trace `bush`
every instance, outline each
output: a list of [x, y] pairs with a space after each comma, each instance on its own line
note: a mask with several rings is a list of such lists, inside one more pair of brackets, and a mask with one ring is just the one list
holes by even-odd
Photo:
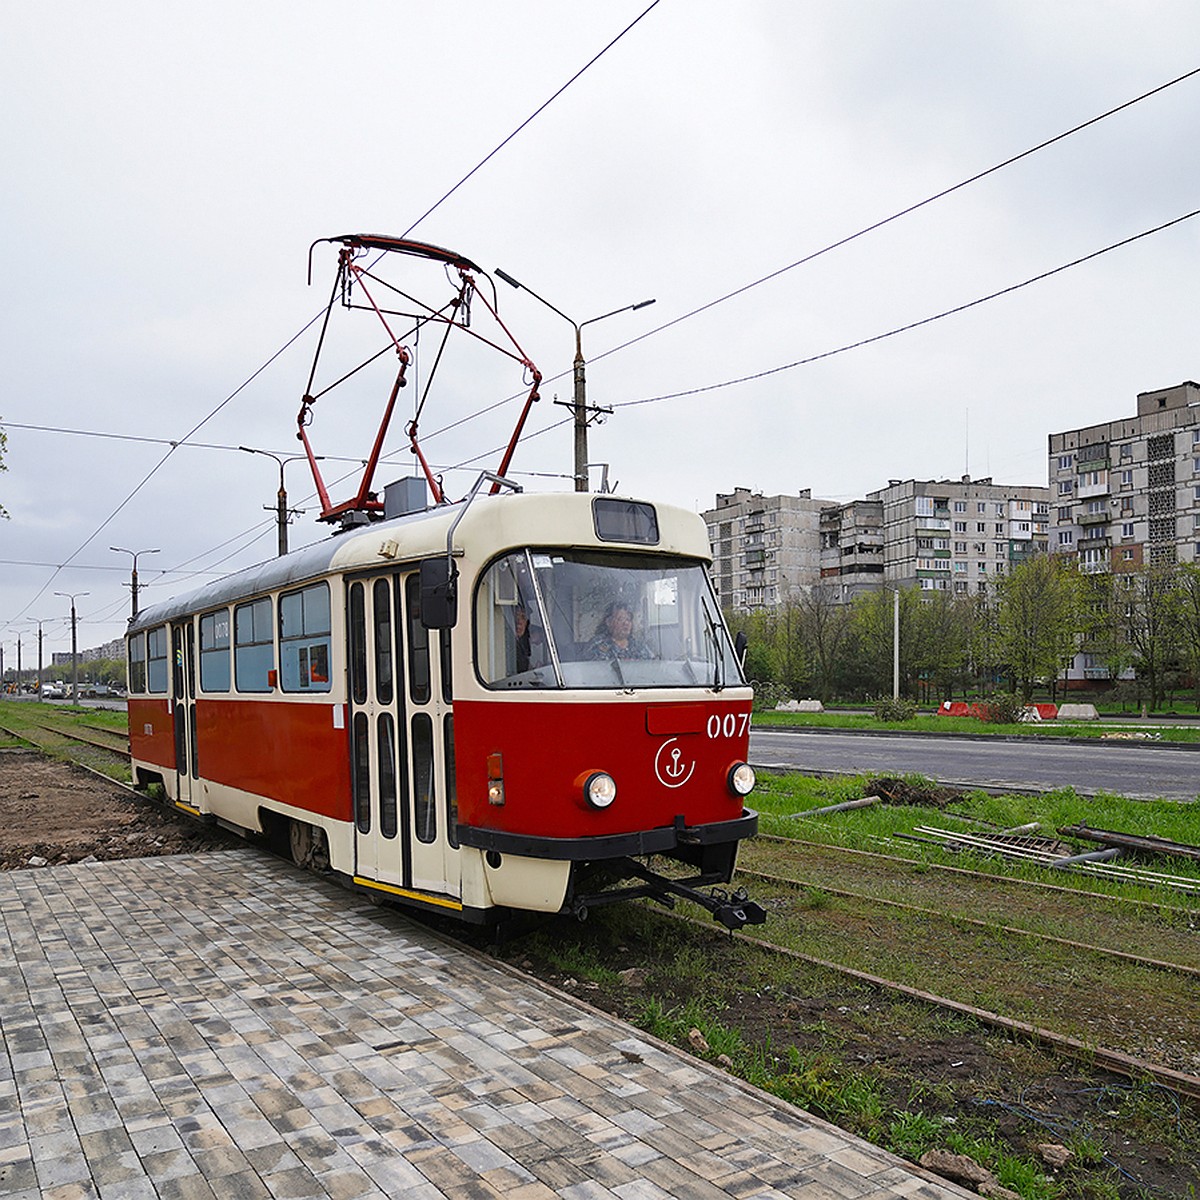
[[912, 720], [917, 714], [917, 706], [915, 702], [904, 698], [889, 698], [878, 700], [874, 706], [874, 716], [876, 720], [887, 722], [902, 722]]
[[1014, 724], [1021, 721], [1025, 707], [1019, 696], [1011, 693], [997, 693], [989, 698], [979, 706], [980, 719], [986, 723], [1005, 724]]
[[756, 682], [752, 684], [754, 691], [753, 708], [754, 712], [774, 711], [780, 703], [792, 699], [791, 693], [785, 685], [775, 682]]

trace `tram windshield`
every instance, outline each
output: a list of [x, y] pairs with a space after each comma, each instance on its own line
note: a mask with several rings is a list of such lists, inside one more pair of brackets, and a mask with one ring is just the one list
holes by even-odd
[[598, 551], [537, 550], [514, 551], [495, 561], [482, 576], [475, 598], [476, 663], [483, 682], [493, 688], [725, 687], [745, 682], [705, 569], [694, 560]]

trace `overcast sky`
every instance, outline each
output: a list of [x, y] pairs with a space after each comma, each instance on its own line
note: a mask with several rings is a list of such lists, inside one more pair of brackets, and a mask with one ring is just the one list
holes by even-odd
[[[1196, 340], [1198, 217], [1016, 292], [898, 336], [743, 383], [651, 403], [631, 404], [758, 374], [865, 340], [1007, 288], [1200, 208], [1200, 75], [698, 315], [677, 319], [1199, 66], [1200, 5], [1180, 2], [1024, 0], [662, 0], [412, 232], [516, 277], [578, 322], [653, 296], [657, 304], [585, 328], [589, 400], [615, 409], [590, 435], [590, 452], [625, 492], [702, 509], [737, 486], [847, 500], [897, 479], [988, 475], [1006, 483], [1045, 484], [1047, 434], [1133, 413], [1136, 394], [1200, 377]], [[310, 242], [349, 231], [401, 234], [649, 7], [650, 0], [421, 3], [54, 1], [9, 9], [0, 54], [4, 93], [0, 240], [8, 281], [0, 339], [7, 470], [0, 479], [0, 637], [10, 667], [22, 629], [25, 666], [37, 659], [32, 622], [43, 619], [47, 651], [69, 649], [68, 592], [78, 596], [81, 648], [123, 633], [131, 558], [108, 547], [160, 551], [139, 559], [144, 604], [273, 554], [277, 465], [237, 445], [295, 454], [295, 417], [316, 342], [315, 326], [265, 366], [321, 310], [333, 281], [334, 251], [318, 246], [311, 288], [305, 279]], [[498, 283], [503, 317], [548, 380], [528, 432], [512, 471], [532, 489], [568, 488], [573, 452], [568, 417], [573, 330], [529, 296]], [[389, 380], [365, 376], [319, 403], [310, 433], [332, 479], [368, 451]], [[427, 435], [521, 391], [510, 366], [468, 354], [448, 366], [421, 419]], [[518, 411], [512, 402], [425, 442], [430, 460], [447, 469], [504, 443]], [[308, 510], [291, 529], [293, 547], [322, 538], [305, 463], [287, 466], [289, 499]], [[413, 473], [398, 418], [377, 483]], [[456, 497], [497, 454], [444, 476]]]

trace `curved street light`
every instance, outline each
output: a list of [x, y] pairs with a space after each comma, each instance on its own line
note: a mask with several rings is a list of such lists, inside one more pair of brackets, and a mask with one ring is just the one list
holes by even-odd
[[575, 332], [574, 389], [572, 408], [574, 416], [574, 469], [575, 491], [583, 492], [589, 491], [587, 440], [588, 412], [610, 411], [597, 408], [589, 410], [586, 399], [585, 362], [582, 350], [582, 328], [615, 315], [644, 308], [657, 302], [654, 298], [631, 304], [581, 322], [577, 322], [541, 296], [497, 267], [494, 274], [515, 289], [526, 291], [545, 306], [571, 324]]
[[158, 549], [142, 549], [136, 551], [120, 547], [110, 546], [111, 551], [131, 554], [132, 558], [131, 587], [131, 619], [136, 618], [139, 611], [139, 589], [137, 565], [138, 555], [143, 554], [152, 554], [162, 552]]
[[[288, 554], [288, 536], [289, 512], [284, 481], [284, 466], [292, 461], [307, 460], [307, 455], [281, 456], [269, 451], [239, 445], [239, 450], [252, 454], [260, 454], [274, 459], [279, 464], [279, 484], [276, 507], [277, 531], [278, 536], [277, 545], [278, 557]], [[318, 461], [325, 456], [314, 456]], [[263, 506], [269, 511], [269, 506]]]
[[75, 601], [77, 597], [90, 595], [90, 592], [74, 593], [68, 593], [54, 592], [56, 596], [70, 599], [71, 603], [70, 615], [71, 627], [72, 684], [72, 703], [77, 704], [79, 699], [78, 692], [77, 622]]

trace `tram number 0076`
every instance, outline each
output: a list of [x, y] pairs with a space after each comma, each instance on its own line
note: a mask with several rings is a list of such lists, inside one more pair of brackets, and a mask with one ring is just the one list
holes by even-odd
[[752, 713], [744, 712], [740, 713], [711, 714], [707, 722], [707, 735], [710, 739], [727, 738], [748, 735]]

